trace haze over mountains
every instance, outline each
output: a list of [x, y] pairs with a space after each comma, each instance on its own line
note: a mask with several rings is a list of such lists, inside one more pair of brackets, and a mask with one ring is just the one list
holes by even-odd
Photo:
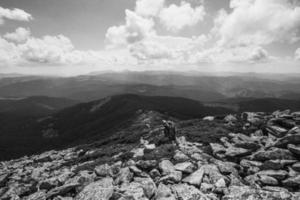
[[174, 73], [158, 72], [123, 72], [121, 73], [106, 73], [72, 77], [53, 77], [10, 75], [2, 75], [0, 79], [0, 148], [1, 152], [0, 159], [9, 159], [50, 149], [59, 148], [80, 144], [95, 140], [104, 140], [119, 130], [131, 125], [139, 112], [154, 111], [169, 117], [174, 117], [180, 119], [202, 118], [208, 115], [225, 115], [229, 113], [238, 113], [246, 111], [263, 112], [271, 112], [278, 109], [282, 110], [289, 109], [293, 111], [300, 110], [300, 80], [295, 76], [290, 75], [282, 76], [254, 74], [229, 74], [221, 76], [213, 76], [209, 74]]

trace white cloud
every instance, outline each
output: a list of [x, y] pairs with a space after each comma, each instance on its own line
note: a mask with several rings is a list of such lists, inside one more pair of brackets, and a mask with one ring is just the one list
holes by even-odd
[[295, 2], [288, 0], [231, 0], [230, 5], [232, 12], [226, 13], [223, 9], [215, 22], [217, 22], [214, 31], [218, 33], [221, 38], [218, 44], [225, 45], [264, 45], [279, 41], [285, 41], [294, 42], [299, 40], [300, 20], [300, 9]]
[[32, 19], [33, 19], [31, 15], [23, 10], [15, 8], [16, 9], [8, 9], [0, 7], [0, 24], [3, 24], [5, 18], [6, 19], [21, 21], [28, 21]]
[[109, 65], [107, 66], [112, 66], [118, 64], [125, 64], [129, 61], [133, 64], [132, 60], [128, 59], [129, 56], [119, 51], [94, 51], [90, 50], [84, 51], [76, 50], [69, 38], [62, 35], [56, 36], [45, 36], [41, 38], [29, 37], [25, 42], [21, 43], [16, 43], [10, 42], [0, 37], [0, 66], [8, 65], [9, 66], [62, 66], [87, 65], [91, 66], [100, 65], [103, 67]]
[[178, 31], [187, 26], [193, 26], [197, 24], [198, 22], [203, 20], [206, 13], [204, 7], [200, 5], [200, 6], [193, 8], [192, 8], [191, 4], [183, 1], [179, 6], [173, 4], [166, 8], [162, 9], [159, 15], [160, 20], [161, 22], [168, 30], [173, 31]]
[[253, 49], [248, 58], [250, 62], [256, 63], [261, 62], [267, 61], [269, 59], [269, 55], [267, 51], [261, 47], [257, 47]]
[[300, 48], [298, 48], [297, 50], [296, 48], [295, 54], [295, 58], [296, 60], [300, 60]]
[[62, 63], [64, 60], [64, 55], [66, 55], [66, 53], [70, 52], [74, 49], [73, 45], [70, 40], [66, 37], [62, 35], [58, 35], [60, 36], [45, 36], [42, 38], [29, 38], [25, 43], [18, 46], [19, 49], [21, 54], [21, 57], [28, 61], [32, 62], [43, 63]]
[[15, 32], [10, 33], [6, 33], [3, 37], [9, 40], [11, 40], [17, 42], [23, 42], [25, 41], [30, 37], [31, 33], [29, 29], [26, 29], [22, 27], [20, 27], [16, 29]]
[[270, 57], [267, 51], [261, 47], [257, 46], [245, 46], [226, 48], [220, 46], [216, 46], [211, 48], [210, 48], [199, 51], [193, 55], [191, 55], [190, 62], [193, 63], [209, 63], [214, 64], [219, 63], [217, 64], [232, 63], [256, 64], [258, 63], [270, 61]]
[[136, 1], [136, 5], [135, 12], [139, 15], [148, 17], [151, 16], [157, 16], [160, 11], [164, 6], [165, 0], [138, 0]]
[[153, 29], [154, 25], [154, 21], [151, 19], [145, 18], [138, 15], [135, 12], [128, 10], [125, 11], [126, 15], [126, 21], [125, 25], [117, 26], [110, 27], [107, 31], [106, 36], [107, 42], [108, 40], [108, 47], [115, 47], [126, 46], [127, 44], [131, 44], [142, 40], [150, 35], [152, 35], [156, 33]]

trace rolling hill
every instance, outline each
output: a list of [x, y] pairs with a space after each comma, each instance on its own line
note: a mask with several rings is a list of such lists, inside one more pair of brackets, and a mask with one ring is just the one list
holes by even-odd
[[12, 115], [7, 115], [1, 119], [0, 114], [0, 122], [5, 125], [0, 127], [0, 148], [1, 152], [0, 159], [8, 159], [38, 152], [49, 149], [65, 147], [71, 145], [84, 143], [93, 140], [102, 140], [110, 137], [119, 130], [123, 130], [126, 127], [131, 126], [132, 122], [142, 113], [148, 111], [154, 111], [166, 116], [181, 119], [201, 118], [207, 115], [223, 115], [232, 111], [231, 110], [217, 107], [207, 107], [197, 101], [184, 98], [155, 96], [153, 97], [129, 94], [114, 96], [99, 100], [80, 104], [62, 110], [50, 115], [42, 117], [18, 117], [18, 119]]
[[27, 116], [41, 116], [51, 114], [57, 111], [67, 107], [72, 106], [80, 102], [78, 101], [64, 98], [60, 98], [41, 96], [31, 96], [33, 97], [21, 98], [4, 98], [0, 99], [0, 114], [22, 115]]

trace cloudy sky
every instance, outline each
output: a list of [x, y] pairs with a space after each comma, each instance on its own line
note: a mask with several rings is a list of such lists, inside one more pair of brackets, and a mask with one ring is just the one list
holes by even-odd
[[182, 71], [195, 70], [202, 71], [273, 72], [300, 73], [300, 0], [294, 0], [50, 0], [0, 0], [0, 73], [16, 72], [20, 73], [70, 75], [106, 70], [171, 70]]

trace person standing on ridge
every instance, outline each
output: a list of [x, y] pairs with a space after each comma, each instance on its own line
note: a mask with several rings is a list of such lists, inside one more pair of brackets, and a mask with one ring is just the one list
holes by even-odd
[[169, 142], [177, 144], [176, 139], [176, 130], [175, 123], [173, 121], [169, 121], [163, 120], [164, 132], [165, 137], [167, 137]]

